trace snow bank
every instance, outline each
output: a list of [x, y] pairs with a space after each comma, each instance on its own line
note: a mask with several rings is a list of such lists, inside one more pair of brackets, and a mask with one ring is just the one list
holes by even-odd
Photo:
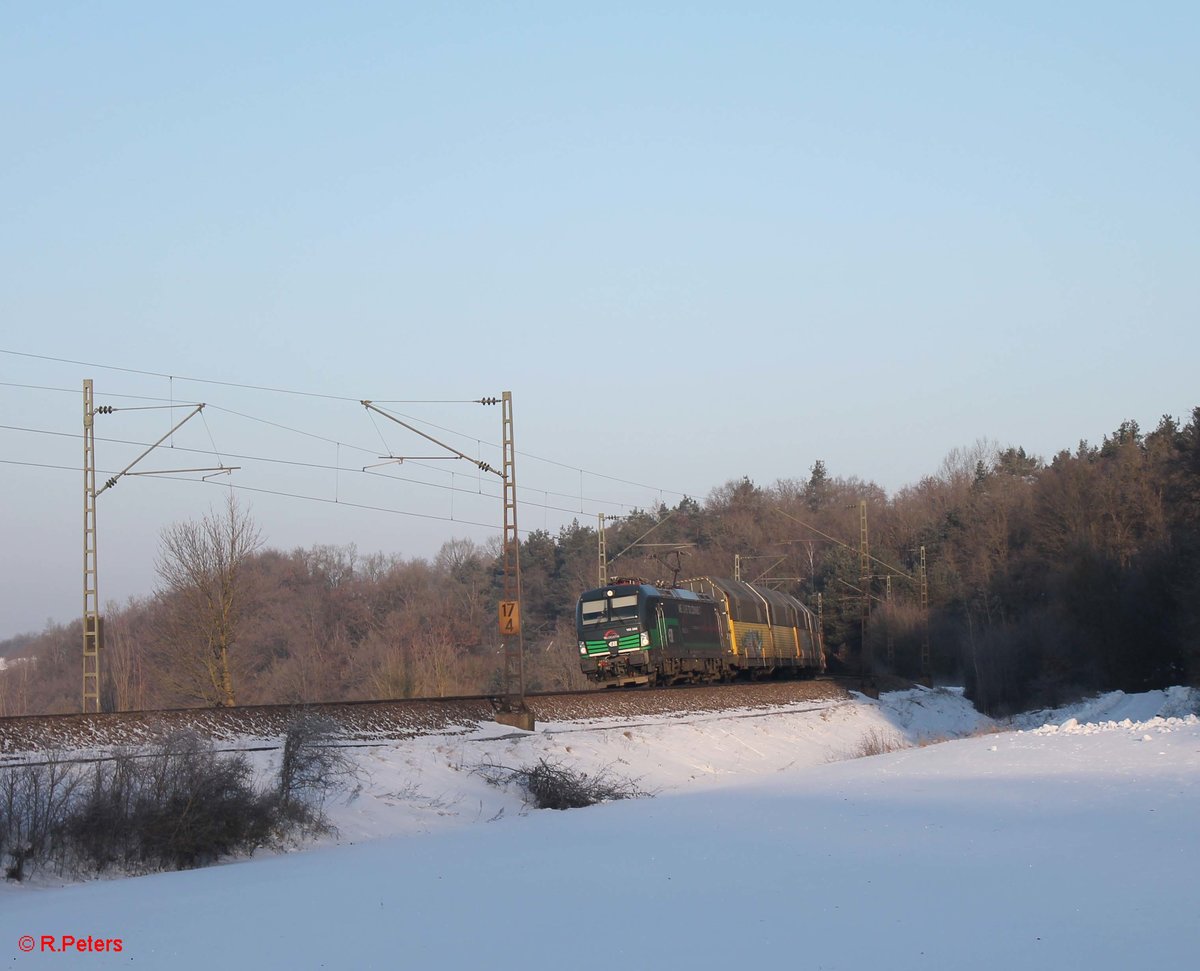
[[1189, 715], [1184, 718], [1167, 718], [1157, 717], [1141, 722], [1134, 722], [1127, 718], [1118, 722], [1114, 721], [1081, 723], [1075, 718], [1069, 718], [1060, 725], [1049, 724], [1033, 730], [1033, 734], [1094, 734], [1102, 732], [1119, 731], [1151, 738], [1149, 733], [1164, 734], [1184, 728], [1193, 728], [1200, 725], [1200, 719], [1195, 715]]
[[858, 694], [852, 702], [825, 701], [775, 709], [738, 710], [633, 720], [599, 719], [541, 724], [530, 734], [488, 722], [465, 736], [430, 736], [362, 749], [363, 789], [353, 803], [329, 807], [343, 840], [355, 841], [393, 835], [431, 832], [526, 812], [519, 793], [496, 790], [477, 770], [483, 766], [523, 767], [544, 759], [593, 775], [604, 772], [632, 780], [646, 793], [660, 794], [743, 785], [751, 779], [855, 757], [868, 737], [881, 738], [897, 748], [973, 734], [992, 725], [957, 692], [920, 688], [871, 699]]
[[1039, 710], [1015, 716], [1009, 722], [1014, 728], [1031, 729], [1053, 725], [1063, 725], [1068, 721], [1084, 724], [1141, 723], [1156, 718], [1180, 718], [1200, 713], [1200, 690], [1188, 687], [1176, 686], [1171, 688], [1130, 695], [1120, 690], [1102, 694], [1062, 708]]
[[[1026, 968], [1192, 967], [1200, 942], [1195, 903], [1194, 818], [1200, 799], [1200, 727], [1192, 717], [1134, 722], [1121, 730], [1010, 732], [830, 764], [820, 760], [850, 746], [867, 731], [888, 728], [910, 742], [972, 721], [952, 698], [918, 692], [810, 710], [696, 719], [688, 724], [574, 725], [498, 736], [482, 725], [474, 740], [446, 739], [367, 750], [376, 765], [372, 817], [383, 831], [412, 814], [414, 769], [430, 821], [440, 811], [458, 813], [454, 823], [420, 837], [384, 838], [194, 871], [36, 891], [0, 889], [0, 955], [49, 967], [58, 955], [18, 953], [18, 937], [68, 934], [122, 939], [122, 953], [88, 954], [87, 964], [207, 969], [215, 961], [252, 968], [530, 967], [723, 969], [756, 966], [908, 971], [965, 967], [980, 971]], [[514, 810], [495, 817], [470, 812], [469, 801], [487, 789], [465, 767], [472, 752], [518, 762], [542, 753], [577, 756], [583, 765], [624, 765], [659, 797], [568, 812]], [[386, 824], [381, 792], [394, 785], [392, 815]], [[1136, 744], [1138, 725], [1156, 744]]]

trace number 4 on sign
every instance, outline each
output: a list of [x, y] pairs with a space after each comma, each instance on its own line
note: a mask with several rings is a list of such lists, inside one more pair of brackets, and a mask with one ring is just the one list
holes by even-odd
[[519, 601], [500, 601], [499, 606], [499, 625], [501, 635], [517, 635], [520, 630]]

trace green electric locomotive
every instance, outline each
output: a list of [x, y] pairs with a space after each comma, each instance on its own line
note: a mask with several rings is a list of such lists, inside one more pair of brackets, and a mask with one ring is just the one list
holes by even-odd
[[638, 579], [614, 579], [609, 585], [584, 592], [577, 603], [576, 621], [581, 667], [588, 679], [609, 686], [663, 683], [727, 681], [740, 676], [766, 676], [783, 673], [809, 677], [825, 669], [824, 651], [812, 612], [793, 596], [736, 579], [701, 577], [682, 581], [672, 587], [660, 587]]

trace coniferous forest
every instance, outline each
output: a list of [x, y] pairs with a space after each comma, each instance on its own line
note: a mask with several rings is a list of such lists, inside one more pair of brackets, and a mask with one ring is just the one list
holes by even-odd
[[[733, 576], [736, 556], [742, 578], [784, 589], [820, 611], [831, 670], [962, 684], [980, 709], [994, 715], [1065, 702], [1090, 692], [1200, 683], [1200, 407], [1186, 423], [1166, 417], [1148, 434], [1129, 420], [1102, 439], [1046, 458], [984, 442], [950, 453], [937, 471], [890, 496], [876, 485], [815, 462], [804, 476], [764, 485], [737, 477], [704, 497], [632, 513], [606, 530], [610, 574], [670, 583], [675, 576]], [[256, 533], [251, 511], [233, 502], [201, 523], [178, 523], [164, 530], [158, 590], [105, 608], [101, 696], [105, 710], [468, 694], [497, 690], [502, 659], [496, 619], [502, 572], [499, 541], [448, 540], [433, 560], [381, 556], [342, 546], [274, 551]], [[572, 616], [579, 592], [598, 584], [597, 524], [577, 521], [553, 534], [538, 530], [522, 537], [523, 626], [529, 691], [582, 687]], [[78, 621], [0, 642], [0, 716], [80, 710], [81, 627]], [[871, 576], [863, 580], [860, 541], [865, 503]], [[919, 574], [924, 548], [929, 611], [920, 609]], [[930, 670], [922, 670], [922, 644], [928, 637]]]

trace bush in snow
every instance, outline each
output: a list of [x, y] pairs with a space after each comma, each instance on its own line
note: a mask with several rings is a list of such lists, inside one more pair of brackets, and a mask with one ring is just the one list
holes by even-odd
[[514, 769], [493, 765], [481, 766], [477, 771], [491, 784], [503, 786], [514, 783], [525, 792], [528, 799], [537, 809], [562, 809], [581, 808], [603, 802], [645, 796], [633, 781], [615, 777], [606, 769], [595, 775], [575, 770], [560, 763], [541, 758], [532, 766]]
[[252, 853], [257, 848], [330, 829], [321, 810], [326, 797], [353, 777], [352, 764], [340, 750], [328, 744], [328, 725], [302, 715], [286, 731], [277, 784], [262, 790], [255, 787], [249, 759], [239, 753], [220, 753], [193, 733], [177, 734], [144, 751], [125, 750], [81, 765], [53, 757], [45, 762], [0, 768], [0, 862], [8, 879], [23, 880], [34, 867], [52, 867], [61, 873], [99, 873], [111, 869], [135, 872], [200, 867], [227, 856]]
[[344, 789], [353, 784], [358, 788], [358, 774], [353, 760], [332, 741], [337, 723], [316, 713], [302, 711], [292, 717], [285, 732], [278, 776], [277, 795], [281, 817], [311, 833], [329, 832], [331, 828], [323, 810], [324, 803], [332, 792]]
[[63, 820], [75, 804], [79, 787], [79, 778], [74, 766], [62, 760], [57, 753], [51, 753], [44, 762], [10, 767], [0, 775], [0, 858], [6, 879], [23, 880], [30, 867], [53, 858], [58, 850], [58, 838]]
[[205, 865], [226, 856], [249, 852], [269, 842], [278, 828], [275, 799], [254, 789], [250, 764], [242, 754], [220, 754], [193, 734], [176, 734], [143, 757], [123, 752], [110, 761], [99, 762], [88, 769], [83, 795], [63, 821], [62, 832], [74, 868], [100, 872], [114, 865], [132, 871], [190, 868]]

